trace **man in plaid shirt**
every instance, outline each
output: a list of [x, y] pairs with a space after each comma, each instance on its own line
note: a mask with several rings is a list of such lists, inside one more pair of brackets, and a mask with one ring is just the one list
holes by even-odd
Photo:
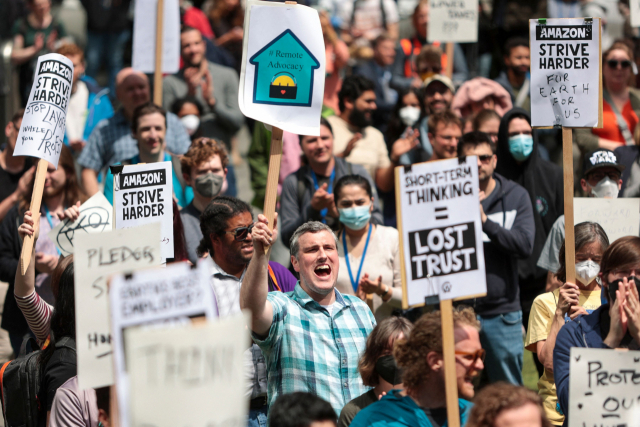
[[355, 296], [343, 295], [335, 289], [339, 263], [336, 237], [328, 226], [316, 221], [307, 222], [296, 230], [291, 239], [291, 260], [294, 268], [300, 275], [300, 280], [292, 293], [267, 292], [267, 270], [268, 256], [265, 251], [276, 239], [277, 229], [269, 230], [266, 217], [260, 214], [253, 230], [254, 255], [247, 270], [240, 292], [240, 307], [251, 311], [253, 339], [262, 351], [266, 359], [268, 379], [268, 400], [271, 405], [279, 395], [299, 391], [310, 392], [329, 402], [337, 413], [351, 400], [369, 390], [364, 386], [357, 369], [359, 357], [365, 349], [367, 337], [375, 325], [375, 319], [367, 305]]

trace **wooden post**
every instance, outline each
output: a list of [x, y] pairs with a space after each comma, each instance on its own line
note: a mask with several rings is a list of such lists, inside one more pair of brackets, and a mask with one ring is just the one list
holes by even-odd
[[441, 323], [443, 343], [442, 341], [445, 379], [446, 405], [447, 411], [448, 427], [460, 427], [460, 419], [458, 397], [456, 370], [454, 328], [452, 310], [452, 300], [440, 300]]
[[163, 26], [164, 4], [164, 0], [158, 0], [157, 6], [156, 29], [156, 47], [155, 60], [154, 83], [154, 91], [153, 102], [157, 105], [162, 106], [162, 61], [163, 39]]
[[451, 79], [452, 77], [453, 72], [454, 52], [454, 43], [452, 42], [448, 42], [445, 47], [445, 51], [447, 59], [445, 73], [447, 77]]
[[263, 212], [269, 222], [268, 224], [270, 229], [273, 229], [277, 195], [277, 189], [283, 149], [283, 144], [282, 140], [283, 136], [283, 130], [274, 126], [272, 128], [271, 143], [267, 182]]
[[43, 192], [46, 175], [49, 163], [47, 160], [41, 159], [38, 162], [34, 182], [34, 186], [30, 206], [30, 210], [32, 214], [32, 218], [34, 222], [34, 236], [30, 236], [25, 236], [23, 243], [20, 260], [21, 275], [25, 275], [30, 262], [34, 243], [34, 237], [38, 233], [39, 227], [40, 211]]
[[574, 218], [573, 206], [574, 184], [573, 155], [572, 133], [572, 129], [563, 127], [562, 132], [563, 156], [563, 171], [564, 193], [565, 236], [565, 252], [566, 278], [566, 282], [575, 283], [575, 268], [571, 268], [575, 265], [575, 251]]

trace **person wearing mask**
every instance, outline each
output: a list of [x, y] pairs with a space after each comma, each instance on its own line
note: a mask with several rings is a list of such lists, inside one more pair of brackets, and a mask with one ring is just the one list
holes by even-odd
[[529, 77], [530, 65], [530, 54], [529, 39], [520, 37], [515, 37], [507, 40], [504, 49], [505, 54], [503, 57], [504, 63], [506, 67], [495, 80], [498, 83], [509, 93], [513, 106], [522, 108], [529, 112], [531, 111], [530, 92], [530, 81]]
[[[605, 149], [599, 149], [587, 154], [583, 161], [583, 175], [580, 181], [581, 188], [587, 197], [606, 198], [617, 198], [622, 184], [621, 174], [626, 169], [618, 161], [619, 157], [615, 153]], [[548, 235], [537, 262], [537, 266], [547, 270], [546, 292], [552, 291], [563, 284], [557, 280], [556, 274], [560, 267], [559, 260], [560, 247], [563, 243], [565, 238], [565, 218], [562, 214], [554, 223]]]
[[186, 97], [178, 99], [171, 105], [171, 112], [178, 117], [189, 135], [192, 141], [203, 136], [203, 131], [201, 122], [201, 118], [205, 109], [200, 102], [193, 96], [186, 96]]
[[501, 116], [512, 108], [512, 104], [509, 93], [498, 83], [483, 77], [477, 77], [463, 83], [456, 92], [451, 104], [451, 109], [459, 116], [464, 119], [472, 117], [484, 109], [490, 109], [494, 110]]
[[[415, 324], [408, 338], [394, 345], [393, 355], [399, 368], [402, 369], [402, 382], [405, 390], [392, 389], [378, 401], [358, 412], [350, 427], [366, 427], [370, 426], [383, 427], [437, 427], [447, 425], [447, 415], [442, 342], [441, 316], [439, 311], [433, 311], [422, 316]], [[473, 405], [471, 401], [475, 393], [473, 381], [484, 367], [485, 352], [481, 346], [479, 337], [480, 325], [472, 309], [453, 310], [453, 320], [455, 348], [456, 374], [460, 419], [460, 426], [465, 424]]]
[[448, 77], [438, 74], [437, 74], [424, 81], [423, 85], [424, 101], [427, 116], [430, 115], [440, 113], [450, 109], [455, 92], [455, 88], [452, 82]]
[[348, 427], [359, 412], [366, 407], [377, 401], [392, 389], [402, 389], [402, 372], [398, 367], [393, 356], [393, 351], [396, 341], [409, 338], [413, 325], [406, 318], [393, 316], [378, 323], [367, 339], [367, 346], [359, 361], [358, 368], [365, 386], [373, 387], [369, 391], [347, 403], [341, 411], [338, 421], [338, 427]]
[[295, 392], [284, 395], [277, 399], [270, 410], [269, 421], [269, 426], [286, 427], [336, 427], [336, 413], [328, 402], [312, 393], [304, 392]]
[[533, 248], [535, 229], [532, 206], [529, 196], [524, 188], [496, 172], [496, 166], [501, 159], [495, 155], [494, 147], [488, 135], [478, 132], [464, 134], [458, 145], [458, 157], [467, 156], [477, 156], [480, 203], [486, 274], [487, 296], [464, 302], [473, 306], [482, 325], [480, 336], [483, 348], [487, 351], [486, 371], [489, 382], [504, 381], [521, 386], [523, 359], [522, 320], [519, 280], [517, 268], [519, 260], [529, 257]]
[[482, 132], [489, 135], [494, 146], [497, 145], [500, 122], [501, 118], [495, 110], [491, 109], [483, 109], [473, 118], [472, 125], [473, 132]]
[[567, 425], [571, 415], [569, 411], [569, 393], [570, 355], [572, 347], [614, 349], [620, 348], [638, 349], [640, 345], [640, 303], [638, 293], [640, 285], [640, 236], [626, 236], [618, 239], [609, 246], [602, 256], [599, 275], [607, 302], [588, 315], [581, 316], [563, 326], [557, 336], [553, 356], [553, 371], [560, 408], [566, 417], [563, 425]]
[[[424, 106], [424, 99], [419, 88], [410, 87], [409, 89], [400, 92], [395, 106], [391, 114], [385, 138], [387, 144], [387, 148], [391, 151], [393, 142], [406, 136], [413, 132], [419, 131], [420, 126], [426, 129], [426, 121], [427, 119]], [[427, 160], [431, 153], [431, 147], [428, 141], [427, 131], [419, 135], [420, 143], [412, 150], [400, 156], [399, 164], [412, 164]]]
[[[81, 174], [83, 187], [88, 196], [92, 196], [99, 191], [98, 176], [104, 169], [119, 162], [132, 158], [138, 154], [138, 144], [131, 132], [133, 114], [137, 107], [149, 102], [149, 83], [146, 75], [131, 68], [124, 68], [116, 75], [116, 97], [123, 107], [110, 118], [102, 121], [93, 130], [85, 147], [78, 157], [77, 162], [83, 169]], [[189, 136], [177, 117], [171, 113], [166, 113], [166, 135], [167, 151], [176, 155], [184, 154], [188, 149], [191, 143]]]
[[[291, 237], [296, 229], [304, 223], [310, 220], [320, 221], [337, 230], [339, 223], [339, 214], [335, 207], [333, 190], [335, 182], [345, 175], [357, 174], [362, 176], [369, 181], [371, 189], [376, 189], [373, 181], [365, 169], [360, 165], [352, 164], [337, 156], [333, 155], [334, 147], [333, 132], [331, 126], [327, 120], [321, 119], [320, 136], [300, 136], [299, 138], [305, 164], [285, 179], [281, 196], [281, 214], [283, 242], [287, 247]], [[373, 211], [371, 221], [375, 224], [382, 224], [384, 220], [374, 192]]]
[[345, 175], [336, 182], [334, 189], [334, 197], [341, 227], [338, 236], [339, 243], [338, 250], [340, 270], [335, 287], [344, 295], [355, 295], [366, 301], [371, 298], [369, 303], [377, 322], [390, 316], [394, 308], [400, 309], [402, 305], [402, 293], [400, 271], [399, 244], [399, 234], [395, 228], [376, 225], [371, 222], [371, 215], [374, 208], [372, 190], [369, 181], [359, 175]]
[[432, 161], [457, 157], [457, 148], [462, 135], [462, 122], [457, 116], [450, 111], [447, 110], [443, 112], [430, 115], [428, 120], [429, 138], [433, 153], [429, 160]]
[[563, 285], [554, 291], [542, 294], [535, 299], [532, 308], [524, 347], [537, 355], [544, 368], [544, 373], [538, 383], [538, 392], [543, 401], [544, 410], [551, 423], [558, 426], [563, 425], [564, 417], [558, 406], [553, 375], [553, 351], [558, 333], [564, 324], [573, 320], [580, 315], [590, 314], [601, 305], [601, 287], [597, 281], [602, 255], [609, 245], [609, 241], [605, 232], [598, 223], [585, 222], [575, 225], [575, 270], [577, 283], [565, 283], [567, 267], [565, 262], [564, 241], [561, 247], [560, 258], [560, 265], [557, 276]]

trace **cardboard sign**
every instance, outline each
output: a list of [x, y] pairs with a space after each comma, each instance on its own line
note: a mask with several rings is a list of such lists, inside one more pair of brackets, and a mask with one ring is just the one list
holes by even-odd
[[477, 42], [478, 38], [478, 0], [445, 1], [437, 0], [431, 0], [429, 3], [429, 23], [427, 27], [427, 38], [430, 43], [437, 42]]
[[455, 299], [486, 294], [486, 282], [482, 236], [482, 224], [480, 220], [477, 157], [471, 156], [461, 163], [457, 158], [413, 165], [407, 170], [403, 167], [396, 168], [396, 196], [398, 213], [401, 254], [403, 261], [403, 307], [424, 305], [425, 297], [437, 295], [442, 299]]
[[244, 25], [243, 56], [240, 80], [239, 97], [239, 105], [244, 115], [293, 133], [308, 135], [319, 135], [320, 116], [324, 94], [325, 60], [325, 50], [318, 12], [306, 6], [258, 1], [249, 1], [246, 8]]
[[[132, 68], [145, 73], [153, 73], [155, 69], [156, 33], [157, 0], [136, 0], [135, 5], [133, 41]], [[179, 70], [180, 56], [180, 21], [179, 0], [164, 0], [162, 52], [162, 73], [174, 74]]]
[[154, 163], [124, 166], [121, 172], [114, 175], [114, 201], [116, 229], [123, 229], [156, 222], [161, 223], [161, 253], [163, 261], [174, 256], [173, 227], [173, 207], [172, 203], [173, 191], [171, 161]]
[[640, 198], [622, 198], [612, 199], [590, 198], [574, 198], [574, 224], [579, 224], [580, 222], [589, 221], [599, 223], [607, 234], [608, 238], [611, 243], [621, 237], [628, 236], [640, 236]]
[[631, 27], [640, 27], [640, 0], [629, 0], [630, 19], [630, 23]]
[[530, 20], [531, 70], [531, 87], [530, 91], [532, 118], [532, 126], [546, 126], [561, 125], [565, 127], [601, 127], [602, 121], [601, 35], [600, 18], [593, 18], [591, 22], [579, 17], [572, 19], [546, 19], [546, 24], [541, 24], [535, 19]]
[[623, 426], [636, 427], [640, 426], [640, 351], [619, 351], [607, 349], [575, 348], [571, 348], [569, 396], [569, 427], [599, 426]]
[[185, 263], [173, 264], [164, 269], [153, 269], [136, 272], [129, 276], [115, 275], [110, 282], [110, 301], [115, 361], [116, 385], [118, 390], [119, 410], [123, 421], [121, 425], [126, 426], [128, 417], [128, 384], [123, 342], [123, 332], [127, 327], [178, 320], [187, 320], [192, 317], [206, 317], [209, 321], [217, 317], [217, 306], [212, 288], [209, 282], [210, 273], [209, 262], [200, 262], [195, 270]]
[[78, 377], [80, 389], [108, 386], [114, 383], [112, 352], [112, 343], [107, 290], [107, 279], [114, 273], [161, 265], [160, 242], [160, 225], [156, 223], [125, 230], [117, 230], [101, 233], [98, 239], [95, 235], [82, 233], [75, 236], [74, 247], [76, 318], [76, 334]]
[[113, 208], [102, 192], [98, 192], [84, 203], [80, 207], [80, 214], [77, 220], [72, 222], [68, 219], [63, 220], [53, 229], [48, 233], [48, 237], [52, 240], [62, 255], [66, 256], [74, 253], [74, 239], [76, 234], [85, 233], [91, 234], [96, 233], [101, 233], [105, 231], [109, 231], [113, 230], [112, 219]]
[[38, 57], [34, 80], [25, 110], [15, 148], [14, 155], [19, 156], [31, 156], [43, 159], [57, 167], [65, 132], [66, 118], [73, 80], [73, 64], [69, 59], [59, 54], [52, 53]]
[[130, 368], [131, 420], [130, 425], [134, 427], [150, 426], [161, 427], [187, 426], [198, 427], [245, 427], [248, 408], [244, 382], [243, 353], [250, 342], [247, 329], [248, 320], [244, 315], [239, 314], [213, 323], [168, 329], [151, 330], [139, 328], [131, 328], [125, 332], [127, 364]]

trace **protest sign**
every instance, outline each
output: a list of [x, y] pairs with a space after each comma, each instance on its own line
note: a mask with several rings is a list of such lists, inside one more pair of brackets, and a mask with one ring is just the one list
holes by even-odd
[[574, 223], [577, 224], [587, 221], [595, 222], [601, 225], [607, 234], [610, 242], [612, 242], [623, 236], [640, 236], [640, 198], [622, 198], [612, 199], [590, 198], [574, 198]]
[[212, 321], [217, 315], [215, 299], [209, 280], [210, 274], [210, 262], [205, 261], [200, 262], [194, 270], [186, 263], [173, 264], [164, 269], [153, 269], [135, 272], [127, 276], [120, 274], [112, 277], [109, 293], [113, 336], [113, 348], [115, 360], [116, 385], [118, 392], [119, 410], [123, 421], [120, 426], [126, 426], [128, 417], [128, 383], [123, 344], [123, 331], [128, 327], [179, 320], [187, 320], [193, 317], [205, 317]]
[[249, 337], [246, 325], [250, 322], [244, 315], [238, 314], [215, 322], [181, 327], [150, 330], [141, 328], [132, 328], [125, 331], [126, 351], [126, 360], [131, 372], [130, 381], [130, 426], [135, 427], [149, 426], [162, 427], [184, 426], [201, 427], [239, 427], [246, 426], [248, 400], [245, 395], [245, 371], [243, 367], [243, 354], [249, 343]]
[[403, 281], [403, 308], [423, 305], [426, 297], [438, 295], [440, 300], [482, 295], [486, 294], [486, 283], [482, 237], [482, 225], [479, 208], [479, 191], [477, 157], [471, 156], [461, 162], [457, 159], [415, 164], [408, 168], [396, 167], [396, 193], [398, 225], [400, 240]]
[[98, 192], [84, 203], [80, 207], [80, 214], [77, 220], [73, 221], [66, 219], [62, 221], [48, 233], [48, 237], [52, 240], [63, 257], [74, 253], [74, 239], [76, 234], [85, 233], [92, 234], [112, 230], [112, 214], [113, 208], [102, 192]]
[[261, 1], [248, 1], [245, 14], [243, 48], [239, 93], [239, 105], [244, 115], [290, 132], [305, 135], [319, 135], [320, 116], [324, 94], [325, 50], [318, 12], [312, 8], [295, 4], [274, 3]]
[[608, 349], [580, 348], [573, 347], [570, 354], [569, 399], [569, 427], [599, 426], [597, 427], [617, 426], [640, 427], [640, 351], [620, 351]]
[[79, 389], [102, 387], [110, 385], [114, 382], [113, 372], [112, 343], [107, 290], [107, 279], [114, 273], [161, 265], [160, 242], [160, 224], [156, 223], [123, 230], [115, 230], [102, 233], [99, 238], [90, 234], [82, 233], [75, 236], [74, 247], [76, 318], [76, 335]]
[[477, 42], [478, 38], [478, 0], [465, 0], [453, 1], [431, 0], [429, 3], [429, 23], [427, 27], [427, 39], [429, 43], [438, 42], [456, 42], [460, 43], [469, 42]]
[[565, 127], [602, 127], [602, 115], [601, 24], [600, 18], [573, 18], [563, 19], [530, 20], [531, 70], [531, 125], [541, 127], [559, 125]]
[[173, 225], [173, 209], [172, 200], [173, 194], [171, 161], [146, 164], [128, 165], [123, 167], [121, 171], [114, 174], [114, 196], [115, 220], [116, 229], [123, 229], [156, 222], [161, 223], [161, 253], [163, 262], [174, 256]]
[[629, 0], [630, 23], [631, 27], [640, 27], [640, 0]]
[[[136, 70], [146, 73], [153, 73], [156, 69], [155, 55], [156, 51], [156, 40], [157, 10], [158, 0], [136, 0], [135, 7], [133, 37], [132, 67]], [[180, 16], [178, 0], [163, 0], [162, 32], [162, 50], [161, 73], [173, 74], [179, 70], [180, 54]]]

